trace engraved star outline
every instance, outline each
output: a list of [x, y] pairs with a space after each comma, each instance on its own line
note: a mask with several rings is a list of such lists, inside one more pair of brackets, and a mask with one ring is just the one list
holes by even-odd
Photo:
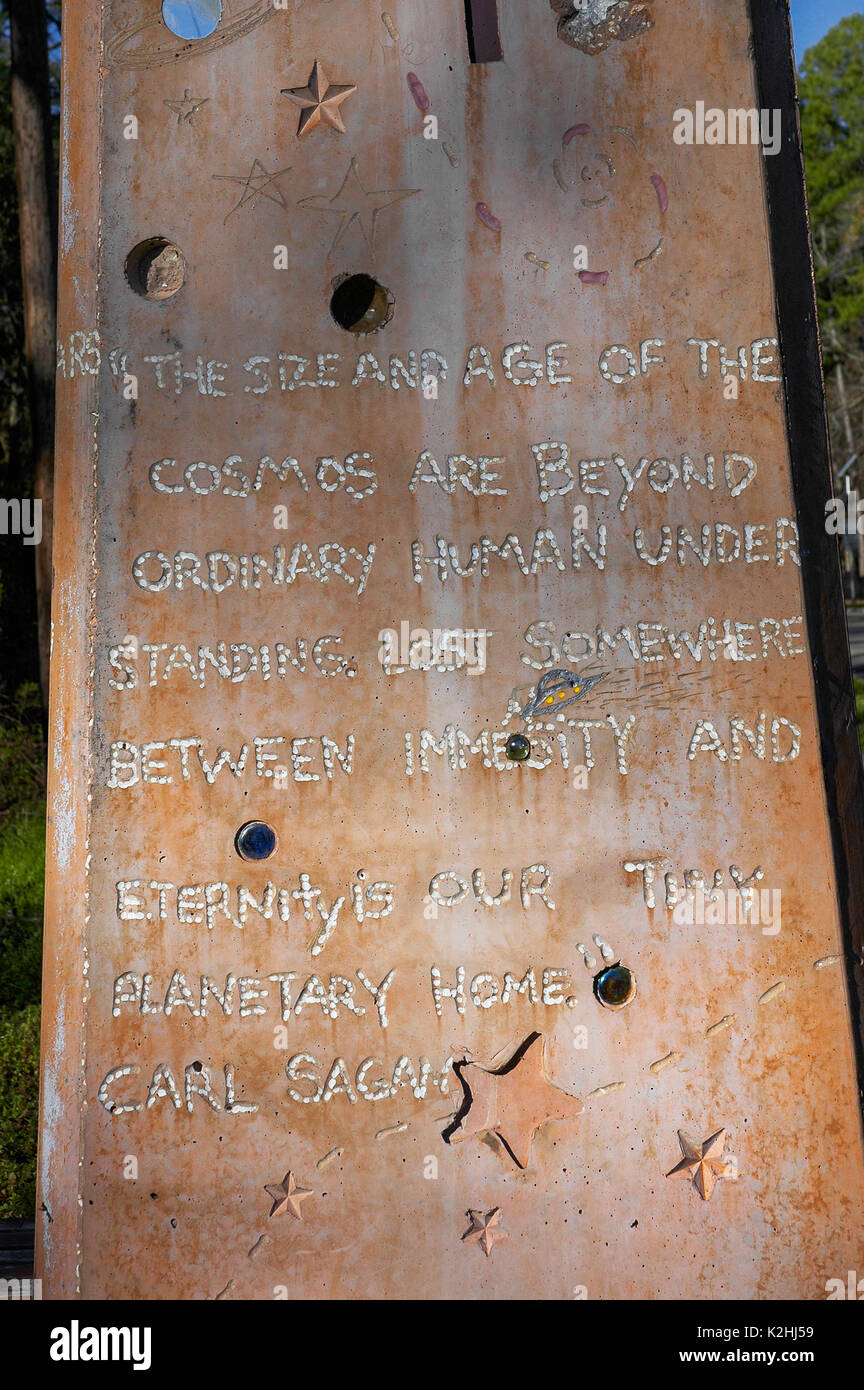
[[321, 63], [315, 59], [307, 87], [282, 89], [280, 93], [301, 109], [297, 133], [298, 139], [324, 122], [340, 133], [346, 133], [346, 128], [339, 108], [344, 101], [357, 90], [356, 84], [331, 84]]
[[491, 1132], [495, 1133], [518, 1166], [523, 1169], [529, 1166], [534, 1135], [538, 1129], [551, 1120], [575, 1118], [584, 1112], [582, 1100], [553, 1085], [546, 1075], [544, 1060], [544, 1042], [542, 1034], [534, 1033], [519, 1046], [505, 1065], [497, 1071], [486, 1070], [473, 1062], [456, 1063], [454, 1068], [467, 1096], [459, 1117], [443, 1136], [450, 1143]]
[[163, 103], [176, 113], [178, 118], [178, 125], [185, 123], [190, 125], [194, 125], [194, 118], [203, 105], [210, 101], [210, 97], [199, 98], [192, 95], [191, 89], [185, 88], [182, 99], [165, 99]]
[[353, 155], [341, 185], [335, 194], [329, 198], [325, 195], [311, 195], [299, 200], [298, 206], [307, 210], [333, 215], [339, 215], [342, 219], [335, 235], [329, 254], [333, 254], [351, 227], [356, 223], [362, 234], [370, 253], [374, 256], [378, 219], [383, 210], [423, 191], [419, 189], [366, 190], [359, 176], [357, 157]]
[[270, 1214], [270, 1218], [282, 1215], [287, 1211], [298, 1220], [302, 1220], [301, 1202], [313, 1194], [313, 1190], [300, 1187], [296, 1182], [293, 1171], [289, 1170], [286, 1174], [281, 1184], [265, 1185], [264, 1189], [274, 1202]]
[[[263, 197], [280, 207], [287, 212], [291, 210], [284, 193], [276, 181], [291, 171], [292, 166], [273, 172], [268, 172], [261, 161], [257, 157], [253, 160], [248, 177], [217, 174], [212, 175], [213, 179], [240, 184], [244, 191], [239, 200], [224, 219], [226, 223], [233, 214], [248, 203]], [[268, 188], [272, 188], [273, 192], [267, 192]]]
[[666, 1176], [680, 1174], [690, 1180], [704, 1201], [710, 1200], [718, 1180], [730, 1177], [730, 1160], [728, 1156], [724, 1157], [726, 1130], [722, 1127], [701, 1144], [696, 1143], [682, 1131], [677, 1131], [683, 1158]]

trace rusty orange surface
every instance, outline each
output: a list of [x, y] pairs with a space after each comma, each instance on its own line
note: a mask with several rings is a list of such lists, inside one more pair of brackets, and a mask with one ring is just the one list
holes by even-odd
[[[57, 529], [41, 1175], [41, 1270], [46, 1298], [815, 1298], [861, 1263], [864, 1169], [853, 1051], [796, 547], [759, 147], [674, 143], [677, 108], [756, 106], [745, 5], [647, 6], [654, 24], [589, 53], [559, 39], [553, 7], [499, 5], [502, 62], [469, 64], [463, 5], [392, 0], [388, 12], [347, 2], [224, 6], [222, 40], [173, 41], [151, 0], [67, 7]], [[413, 629], [487, 632], [485, 660], [458, 669], [385, 671], [380, 633]], [[544, 668], [605, 678], [528, 731], [532, 762], [510, 763], [502, 750]], [[328, 307], [339, 276], [373, 275], [392, 299], [390, 322], [365, 337], [340, 329]], [[152, 237], [181, 248], [184, 288], [162, 301], [136, 295], [123, 268], [130, 251]], [[272, 825], [279, 847], [264, 864], [239, 859], [233, 837], [252, 819]], [[636, 978], [636, 996], [618, 1010], [597, 1001], [594, 977], [618, 961]], [[342, 94], [297, 134], [315, 61]], [[758, 867], [750, 919], [727, 920]]]

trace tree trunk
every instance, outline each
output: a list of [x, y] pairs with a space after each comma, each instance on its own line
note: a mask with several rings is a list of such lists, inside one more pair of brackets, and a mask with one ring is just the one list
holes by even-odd
[[54, 177], [46, 19], [43, 0], [8, 0], [11, 38], [12, 105], [17, 175], [25, 336], [34, 460], [34, 494], [42, 506], [42, 539], [35, 552], [39, 653], [43, 708], [47, 710], [49, 673], [53, 514], [54, 391], [56, 351], [56, 281], [57, 195]]
[[850, 455], [855, 452], [855, 439], [848, 404], [844, 370], [842, 362], [838, 360], [836, 364], [835, 371], [839, 411], [844, 430], [845, 440]]

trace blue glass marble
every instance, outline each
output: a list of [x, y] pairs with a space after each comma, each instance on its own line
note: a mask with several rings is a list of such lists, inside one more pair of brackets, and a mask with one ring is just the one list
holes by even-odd
[[165, 24], [172, 33], [186, 40], [194, 40], [206, 37], [213, 33], [222, 18], [222, 0], [163, 0], [162, 15]]
[[254, 821], [245, 824], [239, 829], [235, 838], [235, 849], [240, 857], [248, 861], [259, 861], [269, 859], [276, 850], [277, 840], [275, 831], [264, 822]]

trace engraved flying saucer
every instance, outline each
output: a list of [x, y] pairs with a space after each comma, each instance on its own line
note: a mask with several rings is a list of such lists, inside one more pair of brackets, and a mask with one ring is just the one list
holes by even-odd
[[537, 685], [531, 698], [521, 712], [522, 718], [526, 720], [566, 707], [580, 699], [606, 676], [606, 672], [582, 678], [567, 669], [555, 668], [544, 673]]
[[105, 43], [106, 69], [118, 71], [157, 68], [176, 63], [194, 55], [199, 56], [215, 51], [239, 39], [270, 19], [277, 13], [272, 0], [256, 0], [241, 9], [242, 0], [223, 0], [221, 23], [206, 36], [193, 40], [186, 40], [171, 32], [163, 19], [160, 5], [156, 2], [150, 14], [120, 29]]

